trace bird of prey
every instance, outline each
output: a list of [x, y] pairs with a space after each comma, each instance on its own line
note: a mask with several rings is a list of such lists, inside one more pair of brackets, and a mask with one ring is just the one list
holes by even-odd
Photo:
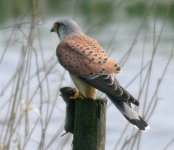
[[56, 52], [58, 60], [63, 67], [69, 72], [72, 79], [74, 83], [79, 91], [79, 96], [89, 98], [96, 99], [96, 89], [97, 89], [106, 94], [112, 102], [119, 110], [123, 114], [126, 119], [136, 127], [143, 131], [150, 129], [148, 125], [142, 118], [135, 110], [131, 108], [131, 103], [137, 106], [139, 105], [139, 102], [126, 90], [122, 87], [116, 79], [114, 75], [118, 74], [122, 69], [118, 66], [117, 62], [109, 58], [100, 45], [97, 41], [83, 33], [81, 29], [77, 23], [71, 19], [67, 18], [65, 19], [61, 19], [54, 23], [52, 29], [51, 27], [51, 32], [57, 33], [60, 40], [60, 42], [57, 47]]

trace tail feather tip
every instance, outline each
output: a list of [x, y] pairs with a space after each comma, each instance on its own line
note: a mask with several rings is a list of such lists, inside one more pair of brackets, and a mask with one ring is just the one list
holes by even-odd
[[146, 126], [145, 129], [146, 130], [143, 130], [144, 133], [148, 131], [149, 129], [150, 131], [150, 126]]
[[150, 126], [148, 126], [144, 129], [149, 130], [150, 130]]

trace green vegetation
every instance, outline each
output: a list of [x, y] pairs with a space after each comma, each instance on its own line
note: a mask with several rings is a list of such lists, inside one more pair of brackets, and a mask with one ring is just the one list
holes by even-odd
[[5, 0], [0, 0], [0, 23], [4, 23], [7, 20], [11, 18], [14, 19], [21, 17], [30, 16], [32, 11], [32, 4], [37, 2], [39, 4], [38, 11], [42, 13], [39, 14], [48, 16], [60, 15], [62, 15], [60, 14], [72, 16], [79, 15], [83, 16], [84, 20], [86, 20], [86, 22], [91, 22], [91, 20], [98, 19], [103, 23], [104, 23], [113, 18], [119, 16], [120, 13], [124, 14], [124, 16], [139, 17], [143, 16], [144, 14], [148, 12], [151, 5], [154, 5], [154, 9], [156, 10], [156, 15], [159, 17], [166, 17], [166, 15], [168, 19], [173, 21], [174, 15], [174, 2], [172, 1], [165, 2], [159, 1], [153, 3], [145, 0], [142, 1], [136, 0], [130, 2], [126, 2], [122, 1], [121, 2], [113, 1], [95, 0], [97, 1], [87, 0], [82, 1], [74, 0], [70, 1], [58, 0], [60, 1], [54, 0], [47, 0], [39, 1], [25, 0], [27, 1], [15, 0], [13, 1], [9, 0], [3, 1]]
[[[161, 17], [166, 17], [170, 20], [174, 21], [173, 19], [174, 17], [174, 1], [170, 1], [172, 2], [168, 2], [164, 3], [160, 2], [153, 3], [154, 9], [155, 13], [156, 11], [156, 16]], [[126, 9], [125, 9], [128, 15], [129, 14], [131, 16], [137, 16], [139, 17], [143, 15], [149, 11], [149, 7], [150, 7], [149, 3], [146, 2], [148, 1], [138, 1], [138, 2], [130, 4], [131, 5], [127, 5]]]

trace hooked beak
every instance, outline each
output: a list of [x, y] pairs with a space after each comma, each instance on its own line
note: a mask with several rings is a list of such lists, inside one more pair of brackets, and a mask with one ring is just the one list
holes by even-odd
[[55, 29], [51, 28], [50, 32], [54, 32], [54, 30]]
[[57, 28], [56, 30], [56, 25], [54, 24], [50, 31], [51, 32], [56, 32]]
[[50, 31], [51, 32], [55, 32], [55, 28], [53, 26]]

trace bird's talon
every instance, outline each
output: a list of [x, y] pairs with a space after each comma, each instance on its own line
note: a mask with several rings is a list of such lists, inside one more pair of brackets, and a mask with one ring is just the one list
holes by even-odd
[[79, 91], [77, 92], [72, 96], [69, 97], [70, 100], [81, 99], [82, 99], [83, 101], [84, 97]]

